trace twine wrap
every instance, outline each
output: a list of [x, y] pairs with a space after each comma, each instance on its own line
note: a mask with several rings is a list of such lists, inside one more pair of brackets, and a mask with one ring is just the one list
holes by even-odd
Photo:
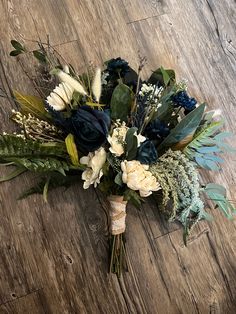
[[108, 200], [110, 204], [110, 208], [109, 213], [111, 221], [111, 234], [113, 235], [117, 235], [123, 233], [124, 233], [126, 225], [125, 226], [126, 210], [127, 201], [124, 201], [124, 200], [123, 196], [111, 195], [113, 196], [108, 197]]

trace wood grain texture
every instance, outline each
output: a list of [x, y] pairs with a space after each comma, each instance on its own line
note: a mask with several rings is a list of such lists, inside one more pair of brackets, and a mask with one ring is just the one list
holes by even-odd
[[[100, 192], [92, 190], [83, 191], [81, 183], [66, 191], [59, 189], [49, 195], [49, 203], [45, 204], [40, 196], [34, 196], [22, 201], [15, 201], [21, 191], [32, 185], [32, 176], [24, 175], [12, 182], [1, 184], [0, 193], [0, 313], [22, 314], [41, 313], [150, 313], [154, 314], [173, 313], [203, 313], [228, 314], [236, 312], [236, 223], [227, 221], [214, 209], [216, 220], [210, 224], [202, 223], [192, 232], [187, 249], [183, 244], [180, 225], [169, 225], [157, 211], [154, 199], [150, 198], [139, 211], [129, 205], [127, 223], [127, 250], [130, 271], [119, 280], [114, 276], [107, 274], [107, 229], [107, 205]], [[221, 108], [226, 121], [226, 128], [236, 132], [236, 98], [235, 85], [236, 63], [236, 5], [234, 0], [217, 1], [209, 0], [189, 0], [187, 6], [185, 0], [98, 0], [94, 1], [58, 0], [1, 0], [0, 5], [0, 54], [0, 83], [10, 94], [10, 88], [33, 94], [34, 89], [18, 63], [9, 57], [11, 38], [26, 39], [28, 46], [33, 44], [27, 39], [35, 39], [39, 36], [45, 40], [47, 34], [62, 55], [80, 71], [90, 60], [99, 65], [103, 60], [118, 56], [128, 59], [133, 67], [138, 67], [138, 51], [149, 59], [144, 75], [161, 65], [176, 69], [178, 78], [186, 78], [189, 82], [189, 92], [201, 101], [207, 100], [210, 109]], [[204, 182], [217, 181], [225, 185], [231, 192], [230, 198], [236, 201], [236, 157], [227, 154], [223, 173], [203, 173]], [[10, 100], [1, 100], [0, 113], [0, 131], [14, 129], [9, 121], [10, 109], [16, 105]], [[30, 70], [33, 64], [25, 60]], [[2, 175], [6, 169], [0, 169]]]

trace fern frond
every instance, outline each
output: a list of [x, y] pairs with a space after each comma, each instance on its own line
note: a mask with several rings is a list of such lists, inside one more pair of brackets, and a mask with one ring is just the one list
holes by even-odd
[[66, 151], [66, 147], [64, 143], [50, 142], [46, 143], [42, 143], [38, 141], [34, 141], [29, 139], [25, 139], [21, 137], [14, 135], [0, 135], [0, 160], [4, 160], [8, 159], [12, 157], [19, 157], [19, 158], [23, 157], [40, 156], [52, 156], [61, 157], [65, 158], [67, 155]]
[[201, 167], [210, 170], [216, 170], [214, 171], [220, 170], [219, 163], [223, 163], [223, 159], [216, 155], [216, 153], [221, 153], [225, 150], [230, 151], [235, 151], [229, 145], [223, 142], [224, 138], [234, 135], [229, 132], [219, 132], [219, 129], [222, 127], [223, 123], [222, 121], [214, 121], [212, 122], [203, 124], [193, 138], [193, 140], [185, 147], [183, 151], [186, 156], [191, 160], [197, 163]]

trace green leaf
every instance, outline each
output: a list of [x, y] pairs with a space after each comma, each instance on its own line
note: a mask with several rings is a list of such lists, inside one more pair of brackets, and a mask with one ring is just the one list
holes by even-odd
[[131, 128], [129, 128], [126, 134], [125, 142], [126, 144], [126, 158], [127, 160], [131, 160], [135, 159], [136, 155], [137, 155], [137, 151], [138, 143], [137, 136], [134, 135], [137, 130], [137, 128], [133, 127]]
[[119, 84], [114, 90], [112, 95], [111, 104], [111, 118], [114, 120], [121, 119], [119, 120], [127, 122], [128, 117], [130, 112], [132, 99], [132, 92], [130, 88], [126, 85], [124, 84]]
[[33, 53], [34, 57], [41, 63], [47, 63], [47, 61], [46, 57], [43, 53], [38, 50], [34, 50]]
[[66, 137], [65, 142], [66, 146], [68, 154], [69, 154], [71, 161], [74, 166], [78, 166], [79, 164], [79, 160], [77, 148], [74, 140], [74, 136], [71, 134], [70, 134]]
[[117, 185], [122, 186], [123, 184], [122, 176], [122, 172], [119, 172], [116, 176], [114, 180], [114, 181]]
[[14, 56], [12, 57], [17, 56], [20, 54], [24, 52], [20, 50], [13, 50], [10, 52], [10, 56]]
[[139, 209], [141, 205], [142, 199], [136, 191], [128, 189], [129, 190], [126, 190], [124, 194], [124, 198], [126, 201], [130, 201], [135, 207]]
[[219, 184], [212, 183], [208, 183], [205, 187], [205, 191], [214, 192], [215, 192], [224, 196], [226, 196], [226, 188], [223, 186]]
[[201, 121], [205, 108], [206, 104], [201, 104], [200, 106], [195, 109], [183, 118], [177, 126], [173, 129], [172, 129], [170, 133], [160, 145], [158, 149], [161, 150], [164, 148], [167, 148], [172, 146], [183, 140], [187, 137], [192, 134], [192, 136], [195, 132]]
[[51, 173], [49, 177], [42, 177], [40, 181], [33, 187], [27, 190], [20, 195], [18, 199], [19, 200], [23, 199], [33, 194], [43, 194], [44, 189], [47, 181], [50, 176], [50, 180], [48, 186], [48, 191], [50, 191], [56, 188], [61, 187], [69, 188], [71, 186], [75, 184], [77, 184], [81, 177], [80, 175], [76, 175], [64, 176], [59, 173]]
[[226, 197], [226, 191], [224, 187], [220, 185], [211, 183], [210, 183], [205, 187], [204, 192], [218, 207], [228, 219], [232, 219], [233, 218], [233, 214], [236, 214], [236, 209]]
[[11, 40], [11, 43], [13, 47], [17, 50], [20, 50], [25, 51], [25, 49], [22, 44], [21, 45], [18, 41], [14, 40]]
[[160, 68], [159, 68], [155, 71], [152, 74], [148, 81], [148, 83], [155, 85], [158, 83], [162, 85], [163, 86], [172, 86], [175, 82], [175, 74], [174, 70], [170, 69], [165, 69], [162, 67]]
[[15, 178], [25, 172], [26, 170], [27, 169], [23, 168], [19, 167], [21, 168], [17, 168], [12, 172], [6, 176], [0, 178], [0, 182], [3, 182], [8, 181], [14, 178]]
[[41, 119], [45, 119], [48, 120], [50, 116], [49, 115], [45, 109], [44, 103], [42, 99], [36, 96], [29, 95], [25, 95], [20, 93], [16, 91], [14, 91], [14, 96], [16, 100], [20, 105], [21, 107], [21, 111], [24, 113], [29, 113]]

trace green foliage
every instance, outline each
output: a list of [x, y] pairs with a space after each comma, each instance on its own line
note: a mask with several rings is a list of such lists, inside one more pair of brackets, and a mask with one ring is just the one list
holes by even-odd
[[131, 90], [127, 85], [120, 83], [121, 84], [117, 85], [113, 92], [110, 106], [111, 108], [111, 118], [114, 120], [120, 119], [122, 121], [128, 122], [127, 121], [130, 112], [132, 99], [133, 99], [132, 91]]
[[47, 142], [49, 143], [41, 143], [36, 141], [28, 140], [12, 135], [0, 135], [0, 159], [1, 163], [7, 162], [11, 162], [19, 167], [32, 171], [43, 172], [54, 171], [58, 171], [63, 174], [71, 168], [74, 168], [67, 160], [66, 148], [64, 143], [58, 144], [60, 143]]
[[15, 40], [11, 40], [11, 43], [13, 47], [16, 50], [12, 50], [10, 53], [10, 56], [16, 56], [26, 51], [25, 47], [17, 41]]
[[26, 171], [26, 169], [21, 167], [19, 167], [14, 170], [14, 171], [7, 175], [1, 178], [0, 177], [0, 182], [3, 182], [11, 180], [14, 178], [15, 178], [20, 175]]
[[39, 50], [34, 50], [33, 53], [34, 56], [39, 62], [44, 64], [48, 62], [47, 61], [45, 54], [44, 54]]
[[210, 215], [207, 214], [204, 209], [204, 205], [200, 197], [200, 188], [198, 174], [192, 163], [188, 160], [184, 154], [179, 151], [173, 151], [169, 150], [159, 158], [157, 163], [151, 166], [150, 170], [161, 186], [163, 195], [161, 204], [160, 205], [162, 211], [168, 216], [171, 221], [179, 221], [183, 224], [184, 230], [184, 240], [186, 243], [186, 238], [190, 230], [199, 220], [206, 219], [210, 219]]
[[158, 83], [159, 84], [166, 87], [169, 86], [171, 86], [175, 84], [175, 74], [174, 70], [170, 69], [165, 69], [162, 67], [153, 72], [148, 81], [148, 83], [155, 85]]
[[160, 145], [158, 148], [159, 151], [162, 151], [164, 149], [169, 148], [183, 140], [188, 137], [194, 134], [200, 123], [205, 109], [205, 104], [201, 104], [201, 105], [184, 117], [174, 129], [172, 129], [170, 133]]
[[10, 160], [14, 162], [14, 164], [21, 166], [30, 171], [37, 172], [48, 172], [57, 171], [64, 175], [65, 175], [65, 171], [69, 171], [70, 167], [71, 169], [71, 164], [64, 160], [61, 160], [56, 157], [45, 157], [41, 158], [37, 157], [19, 158], [10, 157], [12, 158]]
[[138, 143], [137, 136], [135, 136], [135, 132], [137, 132], [137, 128], [133, 127], [129, 128], [126, 134], [125, 143], [126, 143], [125, 148], [126, 154], [126, 158], [127, 160], [131, 160], [135, 159], [135, 158], [137, 154]]
[[22, 114], [23, 113], [28, 113], [39, 118], [39, 119], [46, 120], [50, 119], [50, 116], [45, 109], [44, 103], [42, 99], [36, 96], [29, 95], [25, 95], [20, 93], [16, 91], [14, 91], [14, 96], [17, 102], [20, 104]]
[[119, 172], [116, 176], [114, 180], [115, 183], [120, 186], [123, 186], [122, 173], [123, 172]]
[[130, 189], [127, 189], [124, 194], [124, 200], [129, 201], [137, 208], [139, 209], [143, 200], [142, 199], [139, 194], [135, 191]]
[[210, 183], [206, 185], [203, 191], [209, 198], [211, 200], [212, 200], [228, 219], [232, 219], [234, 217], [232, 216], [236, 214], [236, 209], [226, 197], [226, 190], [222, 185]]
[[220, 168], [219, 163], [223, 163], [223, 159], [215, 155], [217, 153], [223, 152], [224, 150], [229, 151], [236, 151], [223, 141], [227, 137], [234, 135], [229, 132], [219, 132], [219, 129], [222, 127], [223, 123], [222, 121], [214, 121], [209, 123], [204, 123], [199, 129], [194, 136], [191, 142], [187, 145], [183, 151], [187, 157], [197, 163], [199, 166], [208, 170], [218, 171]]
[[44, 198], [46, 201], [48, 191], [50, 191], [56, 188], [61, 187], [69, 188], [71, 186], [75, 184], [80, 180], [81, 176], [77, 175], [73, 175], [65, 176], [59, 173], [50, 173], [50, 175], [44, 176], [41, 179], [36, 185], [22, 193], [18, 199], [23, 199], [33, 194], [43, 194], [44, 192]]
[[68, 154], [69, 154], [71, 161], [74, 166], [78, 166], [79, 164], [79, 160], [77, 148], [75, 143], [73, 134], [70, 134], [66, 137], [65, 142], [66, 146]]
[[121, 169], [121, 162], [117, 157], [116, 158], [113, 154], [109, 153], [107, 155], [107, 160], [110, 165], [115, 172], [119, 173]]
[[0, 160], [11, 161], [11, 158], [32, 157], [54, 156], [60, 158], [67, 158], [66, 148], [64, 143], [59, 143], [53, 142], [43, 143], [24, 138], [14, 135], [0, 135]]

